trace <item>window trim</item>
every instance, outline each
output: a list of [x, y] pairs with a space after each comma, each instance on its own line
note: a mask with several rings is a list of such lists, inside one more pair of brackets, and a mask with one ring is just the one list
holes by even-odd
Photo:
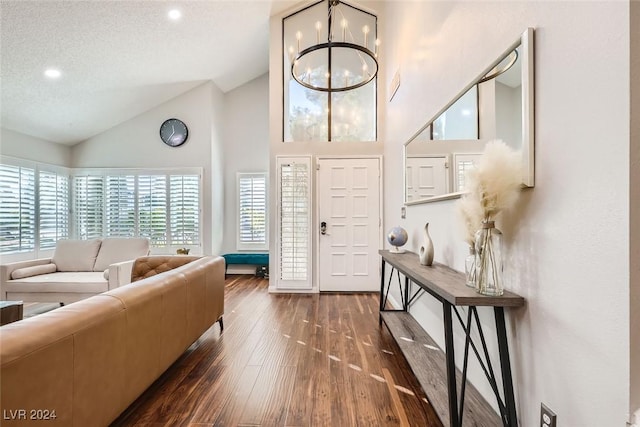
[[[240, 251], [263, 250], [269, 250], [269, 199], [268, 195], [269, 189], [269, 180], [267, 172], [236, 172], [236, 222], [236, 249]], [[240, 215], [241, 211], [241, 202], [240, 183], [242, 178], [264, 178], [265, 192], [264, 196], [265, 208], [264, 212], [265, 218], [265, 237], [264, 242], [249, 243], [241, 241], [241, 219]]]

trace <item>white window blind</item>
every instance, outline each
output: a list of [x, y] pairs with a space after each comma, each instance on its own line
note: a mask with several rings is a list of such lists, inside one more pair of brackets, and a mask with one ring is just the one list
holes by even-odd
[[481, 156], [481, 154], [475, 153], [454, 153], [454, 188], [458, 191], [464, 191], [466, 186], [466, 178], [467, 174], [470, 170], [474, 168], [477, 161]]
[[152, 247], [163, 247], [167, 245], [167, 177], [164, 175], [140, 175], [138, 178], [138, 206], [139, 228], [139, 236], [149, 238]]
[[99, 175], [74, 176], [74, 211], [75, 237], [81, 239], [93, 239], [103, 237], [104, 221], [104, 177]]
[[22, 252], [35, 250], [36, 238], [36, 214], [35, 169], [19, 166], [0, 164], [0, 253]]
[[197, 175], [171, 175], [169, 180], [170, 196], [170, 217], [171, 245], [200, 245], [200, 232], [199, 217], [200, 219], [199, 187], [200, 177]]
[[309, 158], [278, 158], [278, 165], [279, 237], [279, 287], [288, 288], [311, 288], [310, 259], [310, 248], [311, 244], [310, 223], [311, 166]]
[[40, 250], [49, 249], [54, 249], [57, 241], [61, 239], [69, 238], [69, 179], [68, 175], [49, 171], [39, 171], [38, 196], [39, 202], [38, 206], [39, 220], [39, 246]]
[[109, 170], [87, 170], [74, 177], [74, 228], [76, 237], [84, 239], [107, 237], [148, 237], [152, 247], [185, 246], [199, 246], [201, 242], [200, 229], [200, 189], [201, 174], [176, 174], [153, 170], [143, 170], [139, 171], [107, 169]]
[[266, 173], [238, 173], [238, 236], [237, 247], [239, 250], [248, 249], [265, 249], [268, 247], [267, 236], [267, 213]]
[[105, 234], [106, 237], [134, 237], [136, 234], [136, 224], [135, 205], [136, 201], [135, 182], [135, 176], [131, 175], [108, 175], [106, 178], [106, 198], [105, 205], [106, 209], [105, 214], [106, 227]]

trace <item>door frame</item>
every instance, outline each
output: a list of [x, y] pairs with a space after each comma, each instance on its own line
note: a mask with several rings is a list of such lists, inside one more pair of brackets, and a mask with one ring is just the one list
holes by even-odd
[[[315, 207], [313, 215], [314, 225], [312, 228], [315, 242], [313, 247], [315, 252], [315, 270], [313, 274], [314, 281], [317, 285], [317, 292], [321, 292], [320, 287], [320, 241], [319, 237], [320, 233], [319, 226], [319, 204], [320, 194], [319, 187], [320, 181], [318, 176], [320, 160], [337, 160], [360, 159], [377, 159], [379, 166], [379, 175], [378, 179], [379, 195], [379, 227], [378, 247], [379, 249], [384, 247], [383, 227], [384, 223], [383, 196], [384, 170], [383, 169], [383, 155], [317, 155], [312, 166], [315, 172], [313, 186], [315, 194], [314, 201]], [[381, 274], [379, 267], [378, 269], [379, 274]]]

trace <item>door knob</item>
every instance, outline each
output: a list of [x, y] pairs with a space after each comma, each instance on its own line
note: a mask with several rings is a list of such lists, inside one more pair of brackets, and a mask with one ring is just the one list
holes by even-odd
[[326, 235], [327, 223], [323, 221], [322, 221], [320, 225], [320, 232], [322, 235]]

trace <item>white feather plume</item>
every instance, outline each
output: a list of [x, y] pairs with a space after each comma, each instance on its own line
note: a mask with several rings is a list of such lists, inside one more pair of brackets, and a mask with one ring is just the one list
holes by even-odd
[[465, 240], [471, 247], [474, 243], [475, 237], [475, 233], [481, 226], [481, 222], [483, 217], [483, 213], [479, 201], [474, 194], [466, 194], [456, 203], [457, 213], [463, 227]]
[[507, 146], [504, 142], [497, 140], [487, 142], [483, 154], [472, 169], [468, 171], [465, 180], [465, 193], [457, 203], [457, 210], [465, 235], [465, 240], [468, 244], [473, 245], [475, 232], [480, 228], [482, 221], [494, 220], [497, 214], [514, 206], [519, 196], [522, 178], [521, 154]]

